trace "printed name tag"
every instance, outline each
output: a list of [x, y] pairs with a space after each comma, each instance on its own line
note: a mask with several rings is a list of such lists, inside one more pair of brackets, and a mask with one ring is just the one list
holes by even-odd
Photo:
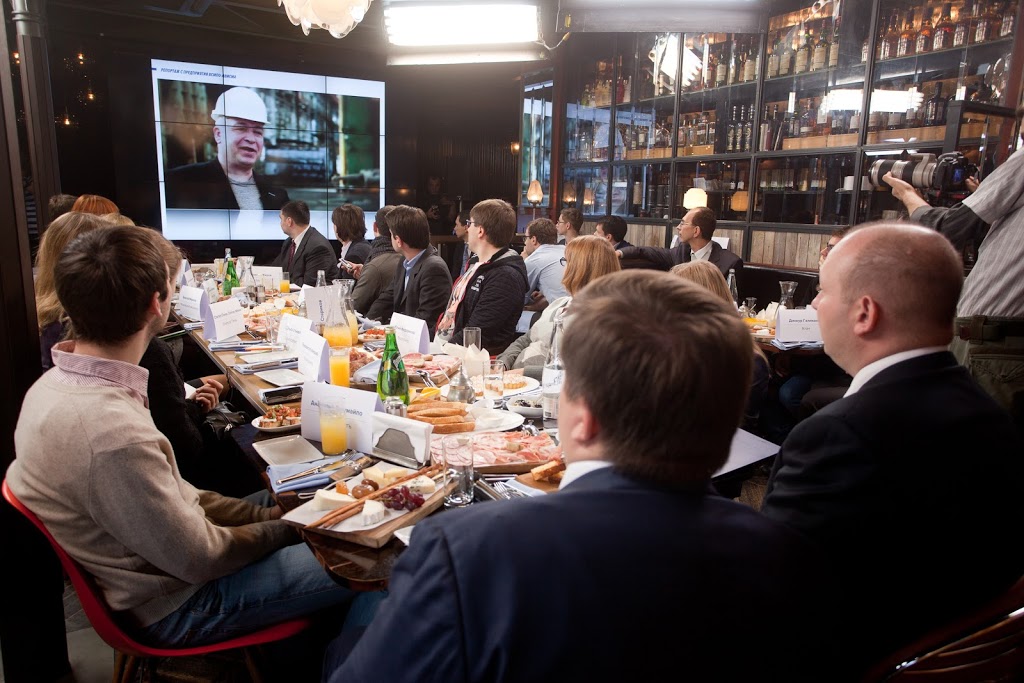
[[307, 314], [313, 322], [322, 324], [327, 321], [328, 311], [333, 307], [336, 320], [341, 320], [341, 302], [338, 296], [338, 290], [335, 286], [323, 287], [307, 287], [303, 286]]
[[809, 307], [805, 309], [782, 309], [778, 314], [776, 330], [776, 337], [779, 341], [788, 342], [821, 342], [822, 338], [818, 320], [818, 313], [816, 309]]
[[186, 286], [195, 287], [195, 281], [194, 274], [192, 273], [190, 264], [187, 259], [183, 259], [180, 266], [178, 274], [177, 283], [180, 286]]
[[299, 346], [300, 338], [303, 332], [313, 330], [313, 322], [307, 318], [302, 317], [287, 313], [282, 315], [278, 333], [278, 343], [284, 345], [286, 349], [297, 353]]
[[245, 323], [242, 309], [238, 299], [231, 298], [222, 302], [210, 304], [206, 309], [203, 316], [204, 330], [204, 338], [208, 340], [222, 341], [238, 335], [245, 331]]
[[429, 345], [429, 336], [426, 324], [424, 320], [396, 313], [391, 318], [391, 325], [395, 328], [396, 338], [400, 352], [404, 355], [408, 353], [427, 353]]
[[204, 319], [203, 310], [209, 308], [209, 298], [206, 291], [201, 288], [189, 286], [183, 286], [179, 292], [178, 307], [178, 312], [184, 317], [193, 321], [199, 321]]
[[344, 401], [345, 408], [348, 446], [363, 453], [372, 453], [373, 441], [374, 414], [384, 409], [376, 393], [321, 383], [310, 382], [303, 385], [302, 402], [302, 423], [301, 434], [304, 438], [317, 441], [321, 440], [319, 406], [321, 400], [331, 398], [339, 398]]
[[299, 337], [299, 343], [297, 351], [298, 359], [298, 372], [304, 376], [310, 381], [325, 382], [329, 379], [329, 347], [326, 339], [310, 330], [304, 330]]

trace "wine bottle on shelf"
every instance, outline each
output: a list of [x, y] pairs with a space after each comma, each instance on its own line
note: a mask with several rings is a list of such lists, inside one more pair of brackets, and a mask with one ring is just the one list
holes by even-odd
[[861, 111], [858, 109], [852, 112], [849, 119], [849, 123], [847, 127], [847, 133], [852, 134], [856, 134], [860, 132], [862, 118]]
[[757, 76], [758, 55], [756, 53], [756, 47], [754, 41], [750, 41], [746, 55], [746, 60], [744, 64], [743, 75], [743, 82], [749, 82], [756, 80]]
[[793, 60], [793, 53], [791, 41], [787, 33], [781, 39], [781, 46], [779, 54], [779, 76], [786, 76], [792, 74]]
[[718, 61], [718, 57], [716, 52], [712, 50], [713, 44], [709, 43], [706, 48], [707, 62], [706, 70], [703, 76], [705, 88], [711, 88], [715, 86], [715, 82], [717, 71]]
[[726, 44], [722, 42], [722, 46], [719, 51], [719, 57], [716, 72], [715, 83], [716, 87], [721, 87], [727, 85], [728, 77], [729, 59], [727, 53], [728, 48]]
[[935, 126], [945, 124], [945, 114], [946, 100], [942, 95], [942, 82], [936, 83], [934, 95], [925, 101], [923, 121], [924, 126]]
[[952, 47], [953, 35], [955, 31], [955, 27], [951, 19], [951, 3], [946, 2], [942, 6], [942, 10], [939, 21], [934, 28], [933, 45], [933, 50], [940, 50]]
[[884, 60], [894, 58], [896, 55], [900, 34], [899, 28], [899, 14], [898, 10], [894, 9], [890, 16], [888, 27], [880, 41], [878, 47], [878, 60]]
[[767, 104], [764, 110], [764, 114], [761, 122], [759, 126], [759, 151], [770, 151], [772, 138], [772, 121], [769, 117], [769, 108]]
[[707, 123], [706, 144], [714, 146], [716, 142], [716, 119], [713, 112], [709, 112], [707, 119]]
[[975, 5], [974, 32], [971, 38], [971, 42], [976, 43], [980, 43], [987, 42], [997, 37], [1001, 22], [1001, 18], [996, 13], [996, 9], [993, 3], [985, 3], [979, 0]]
[[800, 117], [799, 132], [800, 137], [810, 137], [814, 135], [814, 128], [816, 121], [816, 116], [814, 112], [813, 101], [809, 97], [807, 103], [802, 112]]
[[752, 104], [747, 108], [747, 113], [743, 125], [743, 140], [742, 151], [747, 152], [751, 152], [753, 141], [753, 121], [754, 105]]
[[812, 52], [810, 70], [816, 71], [826, 69], [829, 51], [829, 43], [823, 26], [819, 33]]
[[731, 47], [731, 52], [729, 60], [729, 64], [727, 74], [727, 84], [730, 85], [737, 83], [737, 79], [739, 66], [739, 50], [736, 41], [734, 40]]
[[792, 138], [796, 138], [800, 137], [800, 112], [802, 101], [797, 101], [794, 107], [794, 110], [791, 114], [788, 123], [787, 137]]
[[836, 17], [833, 21], [832, 32], [832, 39], [829, 46], [828, 63], [828, 68], [834, 68], [838, 66], [839, 56], [839, 44], [840, 22], [840, 17]]
[[921, 27], [918, 32], [915, 48], [915, 53], [920, 54], [932, 51], [934, 31], [933, 26], [933, 8], [926, 6], [923, 13]]
[[1003, 11], [999, 31], [1000, 38], [1009, 36], [1014, 34], [1016, 17], [1018, 10], [1018, 4], [1017, 0], [1011, 0], [1006, 6]]
[[897, 44], [896, 53], [897, 58], [915, 54], [914, 53], [916, 42], [917, 33], [915, 25], [915, 13], [913, 9], [909, 9], [905, 18], [903, 31], [901, 33]]
[[702, 111], [697, 121], [696, 128], [696, 144], [700, 146], [708, 145], [708, 119], [706, 113]]

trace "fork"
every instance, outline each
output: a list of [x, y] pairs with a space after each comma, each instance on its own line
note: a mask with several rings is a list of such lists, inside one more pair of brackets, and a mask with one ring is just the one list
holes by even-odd
[[508, 485], [504, 482], [494, 482], [493, 487], [504, 495], [507, 499], [520, 498], [527, 498], [529, 496], [515, 488]]
[[317, 490], [300, 492], [296, 494], [298, 498], [304, 500], [313, 498], [318, 490], [330, 490], [335, 487], [337, 482], [331, 481], [329, 485]]
[[415, 374], [419, 376], [427, 387], [438, 388], [437, 384], [431, 379], [430, 375], [427, 371], [423, 370], [416, 370]]

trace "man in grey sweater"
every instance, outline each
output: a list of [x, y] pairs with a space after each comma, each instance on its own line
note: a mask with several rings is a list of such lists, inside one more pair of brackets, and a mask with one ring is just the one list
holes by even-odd
[[171, 246], [155, 230], [130, 226], [101, 229], [70, 243], [55, 268], [56, 291], [75, 329], [77, 340], [60, 343], [53, 352], [55, 367], [38, 380], [26, 395], [15, 433], [17, 457], [6, 474], [11, 489], [44, 523], [60, 545], [96, 579], [110, 608], [138, 639], [153, 645], [201, 645], [259, 629], [271, 624], [336, 605], [342, 612], [354, 594], [336, 584], [281, 517], [281, 509], [197, 489], [181, 478], [170, 443], [155, 427], [148, 408], [147, 385], [148, 371], [137, 365], [148, 344], [167, 319], [174, 285], [164, 252]]

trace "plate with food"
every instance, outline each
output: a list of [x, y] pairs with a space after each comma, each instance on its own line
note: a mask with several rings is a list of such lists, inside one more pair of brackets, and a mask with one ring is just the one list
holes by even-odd
[[261, 432], [272, 433], [280, 433], [292, 431], [301, 427], [301, 407], [273, 406], [262, 416], [253, 419], [252, 425]]
[[382, 327], [373, 327], [359, 333], [358, 340], [361, 343], [377, 341], [384, 341], [386, 338], [386, 330]]
[[[515, 374], [506, 374], [503, 378], [504, 386], [503, 397], [506, 398], [519, 395], [526, 394], [536, 391], [540, 386], [540, 382], [533, 378], [517, 373]], [[478, 376], [471, 379], [476, 392], [477, 397], [483, 397], [483, 383], [482, 378]], [[447, 397], [448, 385], [441, 387], [443, 397]]]
[[507, 403], [507, 409], [512, 412], [520, 414], [526, 418], [537, 419], [543, 417], [543, 412], [542, 399], [540, 395], [534, 396], [522, 396], [510, 399]]
[[[555, 444], [550, 435], [544, 432], [534, 435], [525, 431], [517, 431], [495, 432], [491, 431], [478, 433], [474, 439], [474, 466], [477, 471], [485, 473], [504, 473], [517, 474], [529, 472], [533, 468], [550, 460], [561, 458], [561, 448]], [[431, 453], [434, 462], [440, 462], [444, 459], [441, 444], [442, 435], [433, 434], [431, 441]]]
[[443, 502], [444, 492], [443, 475], [440, 471], [419, 474], [414, 470], [382, 462], [377, 465], [365, 469], [358, 475], [316, 491], [312, 499], [284, 515], [283, 521], [301, 527], [317, 522], [332, 511], [363, 501], [361, 509], [355, 514], [328, 528], [316, 528], [311, 530], [370, 547], [380, 547], [389, 541], [397, 529], [414, 524], [438, 508]]

